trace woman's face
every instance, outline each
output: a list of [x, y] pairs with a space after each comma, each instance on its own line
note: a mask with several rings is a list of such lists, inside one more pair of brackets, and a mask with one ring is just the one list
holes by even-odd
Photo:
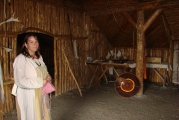
[[30, 36], [27, 41], [27, 43], [25, 43], [25, 45], [28, 50], [30, 55], [34, 55], [36, 51], [37, 51], [39, 47], [39, 43], [36, 37], [32, 36]]

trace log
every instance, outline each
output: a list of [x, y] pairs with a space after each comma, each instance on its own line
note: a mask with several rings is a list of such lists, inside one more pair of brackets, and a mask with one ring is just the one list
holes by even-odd
[[67, 58], [64, 50], [62, 50], [64, 57], [68, 67], [73, 78], [76, 84], [79, 91], [81, 97], [82, 97], [82, 93], [80, 88], [76, 79], [70, 66], [70, 64]]
[[140, 82], [141, 87], [138, 93], [136, 94], [141, 95], [143, 94], [143, 75], [144, 71], [143, 73], [144, 66], [143, 63], [144, 65], [144, 58], [143, 60], [144, 56], [144, 33], [143, 29], [144, 23], [144, 11], [138, 11], [137, 14], [137, 51], [136, 66], [136, 75], [138, 78]]
[[121, 12], [127, 19], [135, 28], [137, 28], [137, 24], [130, 15], [126, 12]]
[[[143, 78], [142, 74], [144, 67], [142, 69], [142, 67], [145, 63], [143, 60], [144, 57], [145, 59], [144, 53], [142, 53], [142, 51], [144, 52], [145, 50], [144, 51], [145, 45], [145, 41], [144, 37], [145, 38], [144, 34], [145, 30], [149, 27], [152, 22], [157, 16], [160, 11], [161, 13], [161, 10], [157, 10], [148, 20], [148, 22], [144, 25], [143, 23], [142, 26], [139, 22], [138, 24], [137, 33], [137, 54], [138, 52], [137, 56], [137, 60], [139, 63], [137, 64], [140, 64], [137, 68], [136, 66], [136, 74], [138, 77], [141, 83], [141, 91], [140, 89], [139, 94], [143, 94], [143, 89], [142, 91], [143, 87]], [[140, 16], [138, 16], [138, 20], [139, 20], [138, 22], [143, 21], [145, 20], [140, 20], [139, 21], [140, 17]], [[140, 60], [141, 58], [142, 60], [142, 61]], [[142, 16], [144, 15], [140, 15]], [[143, 59], [142, 57], [143, 55]], [[141, 64], [140, 63], [141, 61]]]
[[155, 19], [163, 10], [164, 9], [159, 9], [155, 11], [152, 15], [147, 21], [144, 26], [143, 31], [145, 32], [147, 29]]

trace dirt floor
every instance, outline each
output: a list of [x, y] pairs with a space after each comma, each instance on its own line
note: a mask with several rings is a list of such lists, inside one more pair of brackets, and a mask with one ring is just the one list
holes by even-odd
[[[120, 96], [115, 92], [114, 87], [112, 82], [108, 84], [95, 87], [88, 89], [82, 90], [83, 96], [84, 97], [80, 97], [77, 90], [70, 91], [63, 94], [57, 97], [53, 96], [52, 101], [52, 120], [179, 120], [179, 86], [173, 85], [168, 86], [164, 88], [160, 85], [148, 82], [144, 82], [144, 95], [137, 95], [128, 98]], [[11, 112], [5, 115], [5, 120], [17, 120], [16, 115], [16, 110]]]

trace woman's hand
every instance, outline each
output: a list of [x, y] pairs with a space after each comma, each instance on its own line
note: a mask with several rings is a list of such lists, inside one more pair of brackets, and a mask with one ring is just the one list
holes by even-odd
[[52, 79], [50, 75], [47, 75], [46, 79], [47, 81], [51, 81], [51, 79]]
[[48, 82], [52, 80], [50, 79], [52, 79], [50, 75], [46, 75], [48, 76], [43, 80], [43, 85], [44, 85]]
[[44, 81], [43, 79], [43, 84], [44, 86], [47, 82], [46, 78]]

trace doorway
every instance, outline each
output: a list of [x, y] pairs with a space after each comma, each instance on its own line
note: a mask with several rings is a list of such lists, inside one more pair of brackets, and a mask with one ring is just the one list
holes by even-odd
[[[54, 78], [54, 37], [44, 34], [40, 33], [35, 33], [37, 36], [39, 41], [40, 51], [40, 52], [47, 67], [48, 71], [52, 78], [53, 80]], [[27, 33], [21, 33], [23, 34], [19, 34], [17, 37], [17, 46], [16, 53], [19, 54], [20, 50], [24, 40], [24, 38]]]

